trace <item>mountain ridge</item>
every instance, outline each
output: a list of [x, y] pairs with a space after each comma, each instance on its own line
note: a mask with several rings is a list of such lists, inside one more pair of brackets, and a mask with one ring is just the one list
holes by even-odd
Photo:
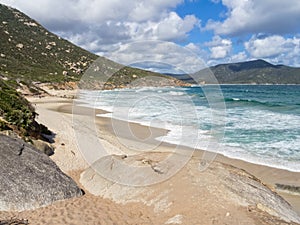
[[243, 62], [218, 65], [210, 68], [219, 82], [222, 83], [236, 83], [247, 84], [245, 83], [254, 84], [300, 84], [300, 68], [293, 67], [282, 65], [275, 65], [260, 59], [256, 60]]
[[181, 80], [187, 82], [196, 84], [209, 84], [217, 82], [212, 78], [213, 74], [219, 84], [300, 84], [300, 68], [283, 65], [275, 65], [261, 59], [246, 61], [245, 62], [231, 63], [220, 64], [206, 68], [197, 72], [193, 74], [167, 74]]

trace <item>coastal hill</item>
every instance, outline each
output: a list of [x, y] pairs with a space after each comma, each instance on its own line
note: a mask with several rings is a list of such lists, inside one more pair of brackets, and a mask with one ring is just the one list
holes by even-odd
[[274, 65], [263, 60], [259, 59], [259, 60], [244, 62], [218, 65], [210, 68], [220, 83], [245, 84], [300, 84], [300, 68], [296, 68], [283, 65]]
[[[193, 75], [183, 74], [168, 74], [178, 79], [180, 79], [186, 82], [195, 83], [215, 83], [210, 79], [210, 74], [213, 74], [220, 84], [300, 84], [300, 68], [286, 66], [284, 65], [274, 65], [263, 60], [260, 59], [256, 60], [244, 62], [234, 63], [216, 65], [200, 71]], [[190, 77], [194, 77], [194, 80]]]
[[[89, 52], [52, 33], [46, 29], [37, 22], [16, 9], [0, 4], [0, 76], [20, 81], [22, 81], [32, 88], [32, 82], [42, 82], [59, 83], [69, 81], [79, 81], [86, 70], [97, 59], [98, 64], [107, 65], [118, 69], [114, 75], [107, 83], [104, 89], [118, 88], [123, 87], [142, 77], [153, 76], [162, 77], [166, 78], [166, 76], [148, 71], [124, 66]], [[211, 81], [205, 76], [209, 70], [214, 74], [220, 84], [300, 84], [300, 68], [296, 68], [282, 65], [274, 65], [263, 60], [254, 60], [254, 61], [216, 65], [205, 70], [199, 71], [196, 75], [196, 79], [198, 83], [211, 83]], [[182, 75], [166, 74], [186, 82], [195, 82], [187, 75]], [[184, 85], [184, 82], [175, 82], [173, 79], [175, 85]]]
[[0, 75], [7, 78], [21, 81], [31, 87], [33, 86], [32, 82], [41, 82], [60, 83], [70, 81], [78, 82], [84, 73], [91, 65], [96, 60], [98, 67], [100, 65], [101, 72], [104, 70], [101, 67], [115, 68], [114, 72], [104, 88], [109, 89], [122, 87], [140, 78], [151, 76], [165, 78], [171, 81], [170, 85], [183, 85], [183, 82], [177, 81], [173, 78], [167, 77], [161, 74], [121, 65], [112, 61], [89, 52], [50, 32], [42, 26], [36, 21], [19, 11], [10, 7], [0, 4]]
[[44, 28], [38, 23], [19, 11], [1, 4], [0, 5], [0, 73], [8, 77], [24, 80], [36, 81], [40, 81], [44, 82], [49, 81], [57, 81], [77, 79], [82, 72], [97, 56], [85, 50], [80, 48], [61, 38], [55, 35]]

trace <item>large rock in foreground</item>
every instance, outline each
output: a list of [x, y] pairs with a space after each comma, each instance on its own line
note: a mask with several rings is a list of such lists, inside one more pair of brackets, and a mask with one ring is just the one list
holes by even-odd
[[64, 174], [52, 160], [45, 154], [37, 150], [32, 146], [18, 139], [14, 139], [8, 136], [0, 135], [0, 211], [20, 211], [32, 209], [48, 205], [56, 201], [70, 198], [80, 196], [82, 195], [82, 191], [71, 178]]

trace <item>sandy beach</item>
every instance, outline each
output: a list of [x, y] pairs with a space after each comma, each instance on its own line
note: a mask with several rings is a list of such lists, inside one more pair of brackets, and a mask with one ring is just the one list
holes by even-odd
[[0, 6], [0, 225], [300, 225], [300, 33], [299, 29], [300, 1], [217, 0], [121, 1], [25, 1], [1, 0]]
[[[103, 197], [96, 193], [90, 193], [81, 182], [83, 173], [88, 173], [89, 166], [77, 145], [77, 140], [72, 119], [72, 100], [65, 98], [48, 96], [41, 98], [29, 98], [39, 114], [38, 121], [44, 124], [55, 133], [54, 140], [55, 154], [51, 157], [62, 170], [74, 179], [81, 188], [85, 191], [85, 195], [80, 198], [62, 201], [46, 207], [35, 210], [16, 213], [1, 212], [0, 216], [7, 218], [15, 217], [28, 219], [31, 224], [132, 224], [292, 224], [266, 214], [263, 210], [246, 207], [242, 204], [238, 205], [227, 199], [225, 187], [220, 184], [220, 189], [215, 191], [219, 196], [210, 191], [204, 183], [201, 187], [187, 186], [191, 181], [189, 174], [195, 175], [192, 168], [198, 163], [204, 151], [195, 151], [188, 164], [166, 183], [154, 184], [152, 196], [161, 196], [160, 190], [170, 190], [168, 197], [171, 204], [164, 206], [149, 202], [149, 195], [146, 200], [140, 199], [132, 201], [119, 199], [115, 196]], [[219, 185], [218, 180], [221, 175], [215, 176], [215, 171], [223, 171], [223, 167], [229, 170], [238, 171], [230, 168], [233, 166], [245, 170], [256, 177], [273, 190], [275, 190], [275, 184], [282, 184], [294, 186], [300, 186], [300, 174], [287, 171], [249, 163], [240, 160], [232, 159], [217, 154], [213, 168], [198, 175], [207, 183], [214, 187]], [[132, 156], [138, 154], [128, 149], [124, 143], [133, 145], [138, 144], [131, 140], [126, 132], [116, 135], [110, 118], [98, 117], [95, 122], [103, 147], [109, 150], [108, 154]], [[154, 137], [163, 136], [168, 131], [159, 129], [150, 129], [141, 125], [131, 123], [130, 127], [139, 139], [148, 137], [147, 142], [157, 147], [150, 154], [162, 153], [166, 154], [173, 152], [174, 146], [156, 141]], [[291, 204], [295, 211], [300, 214], [300, 196], [294, 193], [278, 192], [281, 196]], [[181, 147], [180, 151], [184, 153], [190, 149]], [[102, 111], [97, 111], [97, 114], [106, 113]], [[118, 126], [124, 122], [118, 121]], [[83, 114], [78, 116], [85, 117], [83, 109]], [[143, 155], [146, 152], [138, 152]]]

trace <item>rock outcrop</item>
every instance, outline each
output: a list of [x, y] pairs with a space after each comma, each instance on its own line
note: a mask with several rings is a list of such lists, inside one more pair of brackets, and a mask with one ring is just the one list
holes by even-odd
[[48, 156], [26, 143], [19, 139], [15, 139], [0, 134], [0, 211], [20, 211], [33, 209], [48, 205], [56, 201], [74, 197], [78, 197], [82, 195], [82, 191], [71, 178], [64, 174]]
[[33, 145], [39, 150], [45, 154], [49, 156], [53, 155], [54, 153], [54, 147], [50, 144], [44, 141], [40, 140], [33, 140]]
[[[116, 156], [107, 156], [95, 162], [91, 167], [81, 174], [80, 181], [87, 190], [93, 194], [107, 198], [119, 203], [140, 202], [153, 207], [156, 212], [160, 215], [164, 214], [172, 218], [176, 215], [180, 219], [180, 223], [199, 224], [197, 221], [211, 221], [210, 217], [204, 218], [212, 212], [218, 212], [218, 215], [224, 215], [223, 220], [215, 224], [240, 224], [232, 220], [235, 218], [248, 218], [248, 221], [243, 221], [243, 224], [277, 224], [277, 222], [293, 224], [291, 221], [298, 223], [300, 222], [299, 216], [285, 200], [266, 186], [253, 176], [244, 171], [228, 165], [217, 162], [212, 163], [204, 172], [199, 170], [199, 165], [200, 161], [193, 157], [178, 173], [164, 181], [149, 186], [139, 187], [135, 187], [129, 183], [135, 184], [139, 179], [141, 183], [145, 183], [145, 180], [157, 180], [170, 172], [178, 162], [174, 161], [167, 164], [159, 164], [167, 157], [166, 153], [147, 153], [142, 155], [124, 157]], [[123, 185], [112, 180], [119, 180], [123, 183], [127, 180], [127, 185]], [[260, 221], [262, 222], [255, 223], [251, 220]], [[124, 165], [128, 166], [129, 170], [126, 170]], [[148, 165], [148, 170], [138, 168], [146, 168]], [[108, 175], [107, 179], [103, 178]]]

